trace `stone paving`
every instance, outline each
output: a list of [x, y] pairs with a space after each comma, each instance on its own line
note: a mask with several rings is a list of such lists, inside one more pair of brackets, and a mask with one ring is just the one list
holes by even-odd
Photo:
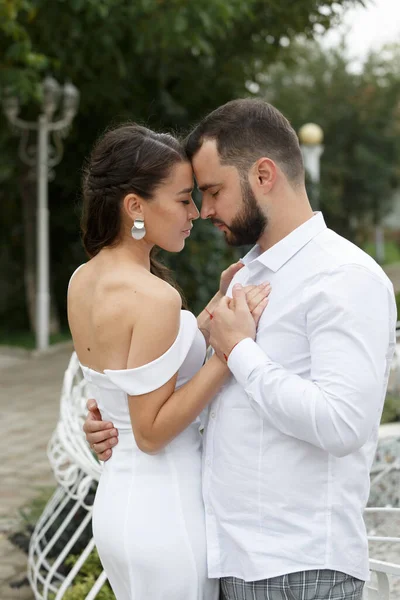
[[[26, 555], [14, 547], [7, 539], [10, 532], [18, 530], [20, 520], [19, 509], [37, 496], [43, 488], [47, 488], [55, 484], [46, 454], [46, 447], [57, 421], [62, 378], [70, 357], [72, 345], [66, 344], [44, 356], [32, 357], [29, 353], [11, 352], [0, 348], [0, 405], [2, 429], [2, 448], [0, 466], [0, 600], [35, 600], [28, 585], [13, 588], [9, 585], [21, 582], [26, 578]], [[399, 536], [400, 532], [400, 519], [381, 517], [370, 522], [376, 536], [382, 533]], [[392, 545], [384, 543], [371, 546], [371, 557], [400, 563], [400, 551]], [[390, 436], [398, 439], [400, 445], [400, 424], [387, 426], [381, 431], [382, 437]], [[392, 600], [400, 600], [400, 577], [392, 582]]]
[[2, 448], [0, 466], [0, 600], [33, 600], [33, 594], [27, 585], [12, 589], [10, 583], [21, 582], [26, 576], [26, 555], [14, 547], [7, 539], [9, 532], [17, 530], [20, 522], [19, 509], [36, 497], [43, 488], [56, 485], [46, 455], [46, 447], [57, 421], [59, 410], [59, 402], [62, 378], [72, 350], [72, 344], [66, 344], [44, 356], [31, 358], [29, 354], [14, 351], [0, 352], [0, 405], [2, 432]]

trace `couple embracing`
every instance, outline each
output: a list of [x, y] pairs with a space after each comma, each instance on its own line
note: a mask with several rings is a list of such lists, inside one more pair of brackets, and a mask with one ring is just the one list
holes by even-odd
[[[76, 351], [94, 397], [84, 426], [89, 444], [104, 462], [93, 511], [93, 530], [98, 552], [117, 600], [217, 600], [360, 599], [368, 571], [368, 547], [363, 515], [369, 492], [369, 472], [374, 455], [395, 340], [396, 309], [392, 285], [378, 265], [361, 250], [326, 227], [322, 213], [313, 213], [307, 197], [301, 153], [295, 131], [279, 111], [261, 100], [244, 99], [229, 102], [204, 118], [181, 145], [174, 137], [132, 124], [108, 131], [95, 146], [84, 174], [83, 242], [90, 260], [75, 272], [68, 291], [68, 317]], [[202, 194], [201, 214], [222, 231], [229, 245], [254, 245], [243, 260], [222, 273], [219, 291], [197, 318], [182, 307], [182, 298], [167, 270], [151, 256], [155, 245], [173, 253], [182, 250], [199, 213], [192, 199], [193, 175]], [[206, 348], [212, 345], [213, 356], [205, 362]]]

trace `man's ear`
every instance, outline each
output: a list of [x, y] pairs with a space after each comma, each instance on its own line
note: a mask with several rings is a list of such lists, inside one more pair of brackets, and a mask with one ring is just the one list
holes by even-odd
[[266, 157], [262, 157], [254, 164], [251, 170], [251, 177], [253, 181], [253, 185], [255, 185], [256, 189], [263, 194], [268, 194], [274, 186], [276, 180], [277, 174], [277, 167], [274, 161]]

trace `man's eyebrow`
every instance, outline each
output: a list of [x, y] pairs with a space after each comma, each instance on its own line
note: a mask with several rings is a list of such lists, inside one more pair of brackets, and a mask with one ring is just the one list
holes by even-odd
[[184, 194], [192, 193], [193, 192], [193, 188], [186, 188], [177, 193], [177, 195]]
[[208, 190], [210, 188], [221, 185], [221, 183], [208, 183], [210, 184], [201, 185], [203, 186], [198, 186], [198, 189], [203, 192]]

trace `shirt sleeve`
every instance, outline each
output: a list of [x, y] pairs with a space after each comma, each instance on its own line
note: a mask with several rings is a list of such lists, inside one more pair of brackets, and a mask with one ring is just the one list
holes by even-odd
[[393, 292], [385, 282], [364, 268], [356, 266], [346, 266], [323, 277], [305, 290], [304, 297], [306, 334], [309, 342], [311, 366], [309, 380], [291, 372], [272, 360], [257, 343], [247, 337], [232, 350], [228, 360], [228, 366], [238, 382], [245, 390], [251, 402], [256, 403], [264, 416], [275, 427], [284, 433], [310, 443], [338, 457], [344, 456], [360, 448], [368, 439], [373, 429], [379, 422], [385, 394], [385, 386], [394, 349], [396, 316]]

